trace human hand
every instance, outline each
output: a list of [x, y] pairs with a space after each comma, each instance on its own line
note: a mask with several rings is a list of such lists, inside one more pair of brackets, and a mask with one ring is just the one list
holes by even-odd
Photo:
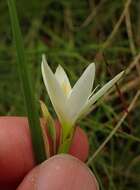
[[[76, 180], [75, 183], [81, 185], [82, 181], [86, 184], [86, 178], [85, 181], [82, 180], [83, 176], [81, 171], [84, 171], [80, 168], [84, 167], [85, 172], [82, 173], [87, 176], [87, 180], [89, 178], [95, 185], [95, 179], [93, 175], [92, 178], [90, 173], [84, 164], [80, 167], [78, 165], [79, 161], [75, 161], [75, 159], [69, 156], [64, 155], [56, 156], [52, 158], [40, 165], [36, 167], [33, 154], [32, 146], [30, 134], [28, 127], [28, 123], [26, 118], [16, 117], [1, 117], [0, 120], [0, 179], [0, 189], [7, 190], [15, 190], [17, 186], [31, 169], [35, 167], [25, 179], [18, 189], [31, 190], [35, 187], [32, 186], [31, 188], [26, 187], [27, 181], [31, 181], [32, 177], [36, 171], [40, 171], [40, 175], [34, 180], [37, 184], [36, 180], [41, 179], [47, 179], [41, 184], [51, 184], [58, 186], [58, 178], [54, 179], [53, 175], [56, 176], [56, 172], [54, 168], [60, 163], [61, 170], [59, 171], [60, 181], [64, 182], [64, 189], [71, 186], [72, 188], [76, 187], [72, 181], [71, 177], [74, 176]], [[70, 153], [75, 156], [84, 161], [88, 155], [88, 143], [87, 138], [84, 132], [79, 128], [77, 128], [73, 140], [70, 150]], [[48, 167], [49, 167], [52, 174], [52, 179], [47, 178], [49, 172]], [[48, 188], [51, 190], [52, 188], [51, 186], [44, 186], [45, 189]], [[65, 175], [70, 172], [72, 176]], [[81, 178], [77, 178], [78, 175]], [[39, 186], [38, 188], [43, 188]], [[55, 190], [55, 186], [53, 188]], [[25, 180], [28, 179], [30, 180]], [[68, 183], [69, 180], [69, 185]]]
[[95, 177], [87, 166], [81, 161], [75, 157], [71, 156], [67, 154], [60, 154], [49, 158], [49, 159], [33, 169], [24, 179], [17, 189], [18, 190], [70, 190], [98, 190], [98, 184]]

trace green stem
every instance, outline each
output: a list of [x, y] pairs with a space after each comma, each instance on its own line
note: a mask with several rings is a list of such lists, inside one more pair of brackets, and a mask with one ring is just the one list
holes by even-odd
[[32, 87], [29, 73], [28, 72], [28, 68], [25, 54], [24, 49], [23, 41], [21, 32], [18, 19], [15, 2], [14, 0], [7, 0], [10, 16], [13, 34], [13, 36], [16, 48], [17, 54], [17, 63], [21, 80], [23, 90], [24, 94], [28, 117], [30, 130], [31, 131], [33, 147], [34, 149], [35, 156], [37, 163], [40, 163], [46, 159], [42, 134], [41, 127], [40, 128], [39, 114], [38, 114], [36, 102], [34, 94], [32, 90]]
[[75, 131], [75, 127], [73, 126], [71, 126], [69, 131], [66, 132], [65, 128], [66, 130], [66, 124], [63, 124], [62, 127], [62, 133], [60, 139], [60, 144], [58, 149], [58, 153], [68, 153], [72, 142], [73, 136]]

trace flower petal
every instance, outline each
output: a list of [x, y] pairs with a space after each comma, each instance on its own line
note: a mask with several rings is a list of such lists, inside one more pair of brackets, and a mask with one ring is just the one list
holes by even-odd
[[55, 76], [46, 61], [45, 56], [43, 56], [42, 59], [42, 64], [41, 66], [43, 78], [47, 91], [52, 103], [55, 110], [59, 118], [60, 122], [65, 122], [63, 121], [69, 120], [67, 107], [66, 106], [66, 97], [65, 97], [61, 88]]
[[92, 90], [95, 74], [95, 64], [93, 63], [91, 63], [84, 72], [80, 78], [76, 83], [73, 88], [70, 96], [68, 100], [68, 107], [71, 108], [69, 111], [71, 114], [74, 118], [81, 109], [86, 102]]
[[93, 107], [92, 105], [107, 92], [117, 81], [121, 78], [124, 73], [124, 71], [123, 71], [117, 75], [111, 80], [106, 84], [97, 92], [91, 97], [83, 107], [80, 112], [78, 116], [77, 117], [77, 118], [86, 116], [86, 115], [92, 111], [92, 107]]
[[69, 94], [71, 90], [71, 87], [70, 82], [66, 73], [62, 67], [63, 66], [59, 65], [56, 70], [55, 74], [56, 78], [63, 90], [66, 95], [70, 95]]

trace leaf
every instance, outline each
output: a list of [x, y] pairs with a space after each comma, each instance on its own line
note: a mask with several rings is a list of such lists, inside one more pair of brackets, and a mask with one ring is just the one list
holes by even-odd
[[41, 125], [41, 128], [43, 137], [45, 150], [46, 156], [48, 158], [51, 156], [50, 145], [47, 134], [45, 128], [46, 127], [45, 123]]
[[69, 151], [70, 146], [72, 142], [73, 135], [75, 131], [75, 127], [73, 127], [70, 132], [68, 137], [64, 139], [62, 139], [62, 141], [59, 147], [58, 152], [59, 153], [68, 153]]
[[28, 72], [28, 65], [25, 53], [22, 36], [19, 24], [16, 7], [15, 2], [15, 0], [7, 0], [8, 4], [9, 11], [10, 15], [11, 23], [13, 34], [14, 42], [16, 47], [17, 57], [17, 65], [19, 72], [19, 74], [21, 81], [24, 97], [26, 107], [28, 116], [30, 130], [31, 132], [33, 147], [37, 163], [40, 163], [46, 159], [46, 155], [45, 154], [43, 138], [41, 129], [40, 125], [39, 114], [37, 110], [37, 107], [35, 98], [30, 78], [30, 74]]
[[45, 105], [43, 101], [40, 101], [41, 108], [43, 117], [44, 118], [46, 122], [46, 126], [48, 130], [48, 132], [53, 141], [53, 145], [54, 153], [56, 152], [56, 130], [55, 123], [49, 111], [48, 110], [47, 106]]
[[61, 153], [68, 153], [69, 151], [70, 146], [71, 142], [71, 138], [70, 138], [68, 139], [67, 139], [60, 145], [58, 150], [58, 154]]

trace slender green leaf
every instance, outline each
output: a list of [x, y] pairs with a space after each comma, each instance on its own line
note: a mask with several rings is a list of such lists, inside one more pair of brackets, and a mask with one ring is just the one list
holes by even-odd
[[47, 107], [44, 103], [43, 101], [40, 101], [41, 108], [43, 117], [46, 121], [46, 126], [48, 130], [48, 134], [49, 134], [53, 141], [54, 154], [56, 151], [56, 132], [55, 123]]
[[39, 163], [45, 160], [46, 156], [45, 155], [44, 145], [41, 128], [40, 127], [39, 114], [38, 114], [36, 102], [34, 92], [33, 94], [32, 87], [29, 73], [28, 72], [28, 68], [25, 54], [24, 49], [24, 47], [21, 33], [18, 18], [15, 4], [15, 0], [7, 0], [10, 16], [13, 34], [14, 42], [16, 47], [17, 55], [17, 63], [21, 80], [23, 90], [24, 94], [28, 117], [30, 129], [31, 131], [33, 146], [36, 159], [37, 163]]
[[67, 139], [59, 146], [58, 153], [67, 153], [69, 150], [71, 144], [72, 138], [69, 138]]

